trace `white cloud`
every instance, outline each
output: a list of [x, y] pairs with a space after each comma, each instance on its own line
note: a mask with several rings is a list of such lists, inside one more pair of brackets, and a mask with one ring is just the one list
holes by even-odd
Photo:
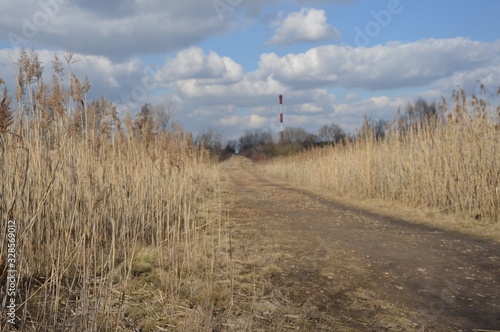
[[475, 93], [478, 95], [482, 94], [480, 86], [483, 85], [489, 94], [496, 94], [500, 86], [500, 58], [498, 63], [468, 71], [460, 71], [448, 77], [443, 78], [431, 84], [432, 87], [441, 91], [451, 91], [455, 89], [463, 88], [468, 93]]
[[299, 112], [302, 113], [315, 113], [322, 112], [323, 110], [323, 108], [315, 103], [304, 103], [299, 106]]
[[189, 79], [205, 80], [206, 83], [213, 83], [215, 79], [219, 83], [231, 83], [243, 79], [243, 67], [228, 57], [223, 57], [212, 51], [207, 54], [199, 47], [192, 47], [187, 49], [180, 51], [175, 58], [168, 59], [166, 63], [161, 70], [160, 76], [166, 81], [173, 81]]
[[214, 82], [207, 84], [203, 80], [193, 79], [178, 81], [173, 84], [177, 92], [182, 98], [188, 102], [204, 103], [206, 105], [236, 103], [241, 106], [246, 106], [250, 107], [268, 104], [279, 94], [286, 90], [280, 83], [271, 77], [261, 80], [252, 80], [246, 77], [240, 81], [230, 84]]
[[[210, 119], [219, 119], [221, 125], [240, 129], [269, 128], [275, 131], [279, 129], [275, 115], [278, 111], [277, 97], [280, 93], [285, 95], [286, 118], [289, 125], [302, 126], [312, 128], [326, 122], [335, 122], [352, 130], [365, 114], [373, 118], [391, 119], [399, 107], [421, 96], [429, 100], [437, 100], [440, 96], [449, 92], [450, 82], [467, 81], [476, 76], [487, 76], [491, 80], [500, 69], [497, 45], [472, 41], [462, 38], [431, 40], [375, 46], [371, 48], [347, 48], [336, 46], [325, 46], [313, 48], [304, 53], [287, 55], [282, 57], [272, 54], [263, 54], [257, 71], [245, 73], [240, 65], [213, 52], [205, 53], [200, 49], [193, 48], [180, 52], [180, 56], [166, 61], [165, 72], [169, 72], [171, 80], [166, 81], [167, 86], [173, 88], [183, 107], [190, 108], [200, 104], [222, 110]], [[370, 90], [397, 89], [407, 87], [422, 86], [422, 92], [396, 97], [383, 93], [363, 100], [354, 92], [347, 94], [348, 104], [339, 103], [336, 97], [325, 89], [334, 86]], [[259, 115], [253, 117], [243, 114], [241, 110]]]
[[[65, 49], [71, 48], [77, 53], [104, 55], [115, 58], [125, 58], [140, 54], [163, 53], [184, 48], [204, 40], [210, 36], [225, 33], [234, 22], [229, 16], [226, 20], [220, 20], [214, 7], [212, 1], [198, 0], [171, 1], [149, 0], [108, 1], [60, 0], [33, 1], [25, 0], [3, 0], [0, 16], [0, 36], [8, 36], [7, 40], [12, 47], [30, 47], [35, 44], [39, 47]], [[49, 2], [51, 6], [40, 6]]]
[[221, 124], [227, 126], [235, 126], [239, 128], [244, 128], [248, 129], [249, 128], [253, 129], [262, 128], [269, 124], [270, 120], [269, 118], [263, 117], [256, 114], [253, 114], [249, 116], [235, 116], [237, 115], [222, 118], [220, 121]]
[[190, 117], [203, 118], [211, 118], [215, 116], [220, 115], [219, 112], [212, 110], [201, 109], [197, 109], [187, 115]]
[[[264, 6], [284, 1], [280, 0], [229, 1], [183, 0], [107, 0], [103, 1], [91, 0], [2, 0], [0, 15], [0, 43], [7, 43], [11, 48], [20, 47], [29, 48], [33, 45], [40, 49], [54, 49], [65, 50], [70, 48], [75, 52], [82, 54], [102, 55], [115, 59], [125, 59], [136, 55], [163, 54], [187, 48], [214, 36], [226, 34], [237, 27], [237, 13], [243, 13], [245, 17], [255, 20], [261, 13]], [[217, 9], [217, 2], [226, 4], [227, 8], [222, 15]]]
[[281, 57], [273, 53], [262, 54], [260, 61], [258, 75], [265, 76], [272, 75], [277, 80], [290, 87], [300, 89], [308, 87], [312, 88], [320, 86], [339, 86], [349, 88], [363, 88], [374, 91], [376, 90], [423, 86], [454, 74], [460, 71], [468, 71], [485, 66], [498, 59], [498, 45], [474, 41], [463, 38], [454, 38], [452, 39], [431, 39], [396, 45], [379, 45], [369, 48], [359, 48], [343, 47], [335, 45], [322, 46], [313, 48], [304, 53], [286, 55]]
[[286, 45], [298, 42], [317, 42], [321, 41], [334, 40], [339, 38], [340, 34], [338, 30], [326, 22], [326, 11], [312, 8], [302, 8], [300, 12], [295, 12], [291, 13], [285, 18], [275, 23], [278, 27], [274, 35], [267, 43], [269, 45]]
[[349, 104], [340, 104], [335, 106], [335, 111], [331, 114], [334, 116], [357, 115], [362, 116], [367, 113], [370, 117], [390, 118], [394, 115], [398, 107], [406, 103], [406, 97], [397, 97], [377, 96], [379, 97], [374, 97]]

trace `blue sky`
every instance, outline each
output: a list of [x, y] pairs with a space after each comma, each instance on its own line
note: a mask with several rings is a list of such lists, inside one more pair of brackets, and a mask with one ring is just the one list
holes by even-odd
[[175, 119], [193, 134], [209, 125], [222, 127], [228, 139], [238, 138], [245, 130], [261, 129], [277, 132], [278, 94], [285, 95], [285, 121], [287, 126], [298, 126], [314, 133], [324, 123], [338, 123], [347, 131], [354, 132], [365, 116], [390, 120], [400, 106], [421, 97], [430, 101], [449, 97], [453, 89], [461, 86], [471, 93], [477, 90], [480, 81], [492, 89], [500, 85], [500, 24], [498, 18], [500, 2], [496, 0], [469, 1], [389, 0], [288, 1], [282, 0], [111, 0], [107, 1], [71, 0], [3, 0], [0, 6], [0, 76], [6, 80], [10, 89], [14, 90], [14, 72], [10, 58], [15, 58], [20, 47], [36, 48], [50, 75], [50, 62], [56, 52], [61, 58], [65, 50], [72, 49], [80, 61], [73, 68], [80, 78], [87, 74], [92, 85], [91, 94], [96, 97], [102, 94], [115, 102], [122, 116], [128, 111], [133, 114], [145, 103], [158, 104], [171, 99], [177, 108]]

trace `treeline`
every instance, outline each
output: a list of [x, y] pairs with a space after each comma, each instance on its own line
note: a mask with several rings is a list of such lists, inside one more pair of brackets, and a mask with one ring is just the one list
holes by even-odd
[[283, 133], [283, 140], [271, 131], [258, 129], [253, 131], [247, 130], [238, 140], [230, 140], [224, 144], [224, 133], [220, 127], [209, 127], [201, 131], [196, 138], [197, 142], [222, 159], [236, 153], [244, 155], [255, 160], [261, 160], [271, 157], [291, 155], [308, 149], [312, 147], [343, 145], [356, 140], [372, 137], [376, 140], [384, 140], [391, 129], [402, 133], [424, 124], [436, 123], [444, 120], [445, 106], [440, 106], [435, 102], [428, 102], [421, 98], [413, 102], [409, 103], [399, 110], [392, 121], [388, 121], [381, 119], [373, 119], [365, 116], [361, 128], [354, 133], [347, 132], [338, 124], [334, 123], [321, 125], [317, 133], [311, 133], [303, 128], [295, 127], [287, 127]]
[[260, 159], [297, 153], [313, 146], [320, 146], [330, 144], [338, 144], [354, 138], [350, 134], [346, 134], [344, 130], [337, 124], [323, 125], [317, 134], [311, 133], [302, 128], [294, 127], [289, 127], [284, 130], [283, 135], [283, 141], [276, 137], [271, 130], [247, 130], [238, 140], [229, 140], [224, 144], [224, 134], [220, 127], [209, 127], [201, 131], [196, 138], [196, 142], [200, 144], [206, 149], [212, 152], [212, 154], [224, 159], [233, 154], [241, 154], [256, 160]]

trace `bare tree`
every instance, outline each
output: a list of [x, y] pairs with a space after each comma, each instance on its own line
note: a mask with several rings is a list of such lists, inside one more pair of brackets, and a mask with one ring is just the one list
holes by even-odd
[[378, 140], [383, 140], [386, 136], [386, 131], [388, 123], [387, 121], [382, 119], [379, 119], [374, 122], [374, 131], [375, 139]]
[[143, 126], [147, 124], [145, 123], [152, 122], [153, 118], [154, 111], [152, 105], [148, 103], [145, 103], [141, 108], [140, 114], [136, 114], [136, 118], [134, 122], [135, 127], [139, 130], [142, 130]]
[[418, 124], [424, 123], [428, 124], [437, 120], [442, 119], [443, 115], [441, 110], [437, 107], [435, 102], [427, 103], [424, 99], [420, 98], [413, 103], [408, 103], [405, 108], [404, 112], [402, 114], [398, 112], [397, 118], [397, 122], [399, 129], [405, 130], [414, 127], [418, 126]]
[[346, 135], [345, 131], [337, 124], [333, 123], [329, 125], [326, 124], [322, 126], [319, 130], [318, 134], [319, 138], [322, 142], [332, 142], [337, 143], [344, 142], [344, 140]]
[[169, 122], [171, 121], [177, 110], [172, 100], [173, 99], [168, 99], [164, 102], [156, 105], [153, 108], [154, 117], [158, 126], [158, 131], [166, 131], [168, 127]]
[[299, 143], [303, 145], [308, 145], [312, 144], [316, 140], [316, 136], [307, 132], [304, 128], [292, 127], [287, 127], [283, 133], [283, 137], [285, 144], [286, 142], [293, 143]]
[[368, 137], [372, 137], [376, 140], [383, 140], [386, 135], [387, 121], [382, 119], [374, 119], [370, 118], [365, 115], [361, 132], [361, 136], [364, 138]]
[[270, 131], [256, 130], [254, 131], [246, 131], [244, 135], [239, 138], [239, 148], [241, 153], [245, 153], [250, 154], [257, 153], [270, 152], [274, 143], [273, 136]]
[[209, 126], [204, 129], [200, 130], [196, 138], [196, 141], [205, 148], [213, 152], [219, 152], [222, 148], [222, 142], [224, 138], [224, 133], [222, 129], [218, 126]]

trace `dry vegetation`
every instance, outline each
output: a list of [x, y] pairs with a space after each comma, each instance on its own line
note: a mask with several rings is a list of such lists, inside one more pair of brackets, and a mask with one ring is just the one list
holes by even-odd
[[[102, 98], [91, 103], [87, 102], [88, 81], [80, 83], [70, 70], [75, 60], [70, 52], [66, 54], [67, 77], [57, 57], [53, 63], [55, 73], [49, 85], [42, 78], [42, 68], [36, 53], [22, 51], [19, 59], [18, 86], [14, 96], [9, 95], [4, 83], [0, 80], [0, 212], [3, 226], [10, 220], [17, 221], [17, 317], [15, 326], [7, 323], [3, 309], [0, 330], [45, 331], [135, 331], [206, 330], [216, 325], [216, 313], [227, 307], [231, 298], [227, 252], [227, 239], [219, 209], [217, 166], [211, 161], [206, 151], [194, 147], [191, 136], [179, 127], [161, 131], [149, 113], [143, 113], [134, 120], [127, 116], [125, 134], [112, 103]], [[0, 273], [2, 309], [5, 304], [6, 264], [6, 226], [0, 232]]]
[[[75, 60], [70, 52], [65, 55], [66, 66], [56, 58], [53, 63], [54, 74], [49, 85], [42, 78], [43, 69], [35, 52], [22, 51], [18, 63], [17, 90], [11, 95], [0, 77], [0, 215], [3, 226], [10, 220], [16, 220], [17, 316], [15, 326], [8, 323], [5, 316], [6, 286], [7, 226], [0, 231], [0, 297], [2, 308], [0, 331], [203, 331], [268, 329], [287, 330], [287, 321], [296, 319], [295, 315], [257, 316], [256, 312], [273, 312], [272, 308], [254, 308], [259, 304], [268, 306], [284, 298], [272, 283], [257, 279], [261, 248], [247, 274], [232, 262], [230, 237], [222, 215], [218, 168], [205, 149], [194, 147], [191, 136], [179, 127], [167, 128], [166, 123], [158, 123], [146, 107], [134, 120], [128, 115], [122, 125], [112, 103], [104, 98], [89, 102], [87, 96], [90, 85], [86, 79], [81, 83], [70, 70]], [[384, 140], [376, 140], [370, 132], [361, 133], [355, 141], [340, 145], [318, 148], [293, 156], [273, 159], [263, 166], [270, 174], [299, 184], [329, 190], [338, 195], [390, 199], [417, 206], [435, 207], [447, 212], [467, 214], [470, 218], [499, 223], [500, 215], [500, 134], [498, 112], [482, 97], [468, 101], [462, 91], [448, 104], [443, 102], [441, 107], [446, 117], [439, 121], [428, 121], [403, 129], [395, 123]], [[280, 266], [263, 265], [265, 276], [281, 275]], [[332, 324], [329, 317], [318, 317], [325, 321], [325, 329]], [[244, 244], [249, 234], [242, 232], [240, 240]], [[257, 297], [268, 300], [256, 302]]]
[[306, 152], [289, 157], [277, 158], [266, 163], [263, 167], [269, 173], [284, 180], [311, 188], [326, 190], [340, 197], [387, 199], [420, 208], [433, 208], [441, 212], [464, 216], [471, 222], [496, 223], [500, 222], [500, 108], [491, 104], [492, 97], [482, 88], [482, 96], [467, 97], [464, 91], [455, 92], [451, 101], [442, 100], [438, 107], [440, 116], [407, 125], [398, 122], [398, 118], [390, 124], [385, 139], [377, 140], [371, 131], [361, 131], [354, 141], [324, 148], [314, 148]]

